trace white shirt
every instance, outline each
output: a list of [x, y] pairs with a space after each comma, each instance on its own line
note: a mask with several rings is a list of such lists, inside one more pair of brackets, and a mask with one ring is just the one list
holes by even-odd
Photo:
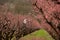
[[27, 19], [24, 19], [23, 22], [25, 25], [27, 23]]

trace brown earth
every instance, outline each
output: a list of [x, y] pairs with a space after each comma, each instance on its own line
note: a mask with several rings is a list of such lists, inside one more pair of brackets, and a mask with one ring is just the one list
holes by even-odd
[[19, 40], [47, 40], [45, 38], [39, 37], [34, 37], [30, 38], [22, 38]]

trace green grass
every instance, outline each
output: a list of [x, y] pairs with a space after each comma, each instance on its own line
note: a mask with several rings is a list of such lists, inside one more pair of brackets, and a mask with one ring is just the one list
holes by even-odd
[[26, 36], [21, 38], [21, 40], [26, 40], [30, 39], [30, 40], [35, 37], [36, 38], [43, 38], [45, 40], [54, 40], [45, 30], [41, 29], [42, 30], [39, 30], [30, 34]]

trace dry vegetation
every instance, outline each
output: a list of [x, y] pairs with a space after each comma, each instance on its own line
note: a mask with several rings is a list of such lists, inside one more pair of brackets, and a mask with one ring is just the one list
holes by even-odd
[[[41, 20], [41, 24], [44, 28], [46, 30], [51, 34], [54, 39], [59, 40], [60, 40], [60, 32], [59, 34], [60, 30], [60, 0], [34, 0], [34, 3], [32, 0], [32, 4], [35, 6], [33, 6], [35, 11], [37, 14], [36, 18], [40, 20]], [[43, 25], [43, 23], [44, 23], [44, 24]], [[50, 29], [50, 27], [51, 27], [51, 28]], [[54, 30], [54, 31], [53, 32], [53, 30]]]
[[[59, 34], [60, 30], [60, 0], [54, 0], [56, 1], [52, 0], [32, 0], [34, 1], [31, 0], [32, 2], [32, 4], [31, 6], [31, 4], [30, 2], [29, 4], [30, 0], [22, 0], [23, 1], [19, 0], [7, 0], [3, 1], [5, 0], [0, 0], [0, 40], [11, 40], [13, 37], [14, 35], [16, 38], [16, 40], [17, 40], [21, 37], [30, 33], [41, 28], [45, 29], [49, 34], [51, 34], [52, 37], [56, 40], [60, 40], [60, 32]], [[27, 23], [25, 24], [23, 23], [24, 19], [27, 19]], [[31, 14], [29, 15], [20, 15], [22, 14]], [[32, 10], [32, 6], [33, 5], [33, 9], [35, 10]]]

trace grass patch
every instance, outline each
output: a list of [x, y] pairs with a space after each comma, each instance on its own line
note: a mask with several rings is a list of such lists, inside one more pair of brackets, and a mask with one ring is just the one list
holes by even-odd
[[35, 40], [36, 37], [36, 39], [39, 38], [37, 39], [41, 38], [39, 39], [43, 38], [45, 40], [54, 40], [45, 30], [41, 29], [42, 30], [39, 30], [30, 34], [26, 36], [21, 38], [20, 40], [29, 40], [27, 39], [32, 40], [33, 40], [34, 37], [34, 40]]

